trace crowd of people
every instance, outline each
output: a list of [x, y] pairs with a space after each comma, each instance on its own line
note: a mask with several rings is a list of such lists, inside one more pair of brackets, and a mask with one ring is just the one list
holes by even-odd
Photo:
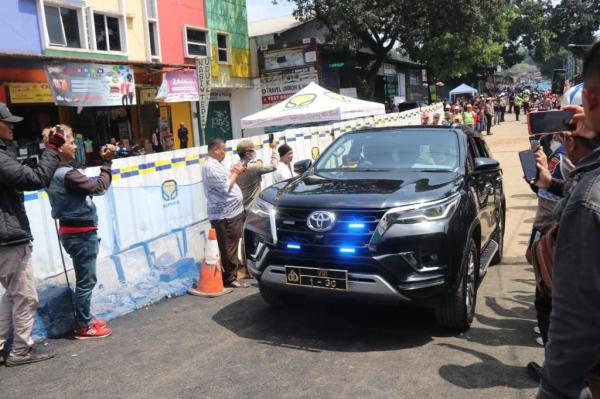
[[517, 122], [522, 114], [526, 114], [532, 111], [540, 111], [560, 108], [560, 96], [553, 94], [549, 91], [524, 89], [520, 91], [509, 89], [495, 94], [488, 94], [474, 97], [470, 96], [462, 96], [453, 101], [443, 101], [444, 113], [435, 113], [431, 115], [426, 112], [421, 113], [421, 125], [447, 125], [458, 124], [465, 125], [481, 133], [486, 132], [487, 135], [492, 135], [492, 127], [505, 122], [505, 114], [514, 112]]

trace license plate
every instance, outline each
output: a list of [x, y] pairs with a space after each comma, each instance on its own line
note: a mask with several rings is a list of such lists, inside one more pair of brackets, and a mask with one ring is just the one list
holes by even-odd
[[348, 281], [347, 271], [343, 270], [338, 270], [291, 266], [285, 266], [286, 282], [291, 285], [305, 286], [325, 289], [347, 291]]

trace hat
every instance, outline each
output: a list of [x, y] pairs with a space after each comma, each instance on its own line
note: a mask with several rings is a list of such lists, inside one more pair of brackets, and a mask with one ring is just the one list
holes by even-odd
[[255, 147], [253, 142], [249, 140], [243, 140], [238, 143], [237, 150], [238, 154], [241, 154], [250, 151], [254, 151]]
[[286, 155], [288, 153], [293, 150], [290, 146], [286, 144], [282, 144], [278, 149], [278, 150], [280, 157], [282, 157]]
[[23, 121], [23, 117], [12, 115], [6, 104], [2, 103], [0, 103], [0, 120], [6, 122], [15, 123]]

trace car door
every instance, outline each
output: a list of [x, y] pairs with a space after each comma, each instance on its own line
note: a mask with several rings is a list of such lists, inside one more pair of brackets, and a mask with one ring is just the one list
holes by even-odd
[[[499, 170], [491, 170], [483, 172], [476, 172], [478, 185], [480, 191], [481, 197], [482, 216], [481, 223], [486, 225], [485, 232], [482, 225], [482, 244], [487, 243], [496, 229], [497, 222], [496, 211], [498, 200], [500, 195], [501, 179], [498, 178], [499, 174]], [[491, 158], [490, 152], [484, 140], [479, 137], [472, 137], [472, 144], [479, 157]]]
[[[493, 231], [490, 224], [491, 212], [491, 201], [493, 205], [493, 197], [494, 193], [493, 186], [490, 189], [490, 180], [489, 173], [477, 171], [473, 170], [470, 180], [471, 181], [470, 185], [475, 194], [478, 208], [478, 215], [480, 223], [482, 240], [481, 241], [482, 246], [487, 243]], [[469, 137], [468, 141], [469, 153], [472, 159], [484, 156], [481, 152], [476, 137]]]

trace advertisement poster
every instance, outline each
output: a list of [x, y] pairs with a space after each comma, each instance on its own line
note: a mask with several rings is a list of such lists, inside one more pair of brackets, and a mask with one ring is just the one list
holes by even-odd
[[209, 105], [211, 94], [212, 75], [211, 66], [211, 58], [205, 58], [197, 59], [196, 66], [199, 101], [199, 107], [201, 130], [205, 131]]
[[305, 87], [312, 82], [318, 83], [318, 72], [312, 68], [304, 68], [282, 72], [275, 72], [261, 75], [262, 104], [264, 108], [280, 102], [290, 97]]
[[55, 105], [79, 107], [104, 106], [121, 106], [136, 105], [136, 100], [134, 74], [132, 67], [124, 65], [111, 65], [84, 63], [65, 63], [63, 64], [47, 65], [45, 69], [54, 100]]
[[156, 96], [156, 100], [169, 103], [180, 102], [198, 101], [198, 83], [196, 77], [195, 71], [190, 69], [188, 70], [179, 70], [167, 72], [165, 73], [163, 81]]

